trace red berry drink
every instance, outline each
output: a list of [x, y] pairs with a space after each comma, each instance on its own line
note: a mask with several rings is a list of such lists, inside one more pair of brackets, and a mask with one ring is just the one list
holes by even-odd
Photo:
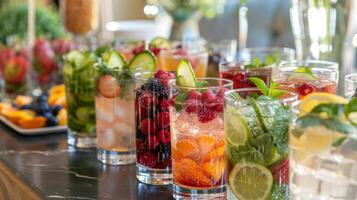
[[281, 83], [280, 88], [294, 92], [295, 92], [299, 95], [299, 99], [303, 98], [310, 93], [317, 92], [336, 93], [337, 89], [338, 77], [338, 64], [336, 63], [324, 61], [305, 61], [302, 63], [298, 63], [297, 61], [293, 61], [281, 64], [274, 74], [273, 79], [276, 82]]
[[220, 64], [220, 77], [226, 79], [233, 81], [233, 89], [248, 88], [255, 87], [255, 85], [247, 78], [252, 77], [257, 77], [263, 80], [268, 84], [270, 80], [272, 71], [272, 66], [267, 66], [261, 65], [257, 66], [249, 65], [245, 65], [234, 62], [224, 62]]
[[136, 132], [137, 162], [137, 177], [139, 181], [149, 184], [160, 185], [165, 185], [170, 184], [172, 179], [171, 170], [171, 150], [170, 125], [168, 91], [167, 87], [168, 81], [174, 78], [174, 74], [160, 70], [154, 74], [154, 78], [146, 78], [152, 76], [152, 73], [142, 73], [136, 76], [136, 100], [135, 104]]

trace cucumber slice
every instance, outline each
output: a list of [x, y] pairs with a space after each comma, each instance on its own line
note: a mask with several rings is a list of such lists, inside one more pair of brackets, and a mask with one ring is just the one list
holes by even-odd
[[152, 39], [150, 43], [151, 47], [158, 48], [169, 49], [171, 46], [171, 44], [169, 40], [163, 37], [157, 37], [153, 39]]
[[82, 107], [81, 107], [77, 109], [76, 114], [77, 119], [81, 122], [86, 123], [88, 121], [89, 117], [89, 113], [88, 108]]
[[182, 59], [179, 64], [177, 70], [177, 83], [179, 86], [190, 87], [195, 87], [197, 82], [196, 79], [194, 71], [189, 61], [185, 59]]
[[107, 65], [107, 67], [112, 69], [118, 67], [116, 68], [122, 69], [126, 64], [126, 63], [124, 59], [121, 55], [120, 53], [115, 50], [109, 50], [111, 51], [106, 51], [106, 52], [102, 54], [102, 58], [103, 62]]
[[129, 66], [130, 72], [131, 70], [134, 74], [137, 72], [141, 71], [150, 72], [154, 72], [156, 67], [156, 58], [151, 52], [146, 50], [146, 51], [141, 52], [134, 56], [134, 58], [130, 61]]

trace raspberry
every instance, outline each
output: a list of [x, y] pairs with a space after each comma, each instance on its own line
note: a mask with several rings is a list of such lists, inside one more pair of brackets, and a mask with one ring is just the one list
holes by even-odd
[[148, 142], [147, 140], [148, 144], [148, 148], [152, 150], [156, 149], [160, 143], [159, 139], [154, 135], [149, 135], [148, 138]]
[[210, 107], [212, 111], [217, 112], [223, 112], [224, 110], [224, 98], [219, 96], [217, 96], [214, 102], [210, 104]]
[[147, 91], [143, 91], [141, 95], [139, 97], [139, 104], [140, 104], [145, 108], [156, 106], [158, 102], [158, 99], [156, 95], [151, 93]]
[[216, 95], [218, 97], [224, 97], [224, 94], [227, 90], [228, 92], [228, 89], [223, 87], [221, 88], [220, 88]]
[[187, 113], [196, 113], [198, 110], [199, 105], [199, 101], [195, 99], [190, 99], [186, 101], [186, 109], [185, 109]]
[[135, 55], [145, 50], [145, 45], [143, 44], [137, 47], [132, 50], [132, 54]]
[[170, 123], [170, 119], [169, 112], [165, 111], [161, 112], [156, 115], [155, 121], [156, 119], [156, 124], [158, 128], [164, 129], [168, 127], [169, 127]]
[[271, 171], [272, 171], [273, 179], [278, 183], [290, 184], [289, 183], [289, 161], [288, 159], [284, 159], [279, 165], [273, 167]]
[[168, 111], [169, 105], [170, 105], [169, 100], [165, 99], [163, 99], [162, 101], [161, 99], [160, 105], [160, 109], [163, 111]]
[[158, 137], [160, 141], [162, 144], [166, 144], [170, 142], [170, 132], [168, 130], [162, 129], [164, 130], [160, 130], [158, 133]]
[[147, 117], [148, 115], [148, 110], [142, 106], [137, 102], [136, 103], [136, 113], [137, 117], [141, 120]]
[[156, 128], [155, 124], [153, 120], [149, 118], [147, 118], [143, 119], [140, 123], [140, 129], [142, 133], [146, 135], [150, 134], [154, 134], [156, 132]]
[[140, 153], [147, 151], [147, 149], [144, 141], [142, 140], [136, 140], [136, 144], [137, 152]]
[[164, 86], [168, 86], [168, 82], [173, 78], [174, 78], [174, 75], [172, 73], [163, 71], [164, 70], [160, 70], [155, 73], [155, 78], [159, 79]]
[[149, 48], [152, 53], [156, 56], [158, 56], [162, 49], [160, 48], [155, 47], [151, 47]]
[[190, 91], [188, 95], [188, 99], [193, 99], [200, 100], [201, 98], [201, 94], [197, 91], [193, 90], [191, 91]]
[[297, 91], [299, 94], [304, 96], [309, 94], [315, 91], [315, 90], [314, 86], [310, 83], [300, 83], [298, 86]]
[[215, 112], [211, 111], [208, 107], [204, 106], [200, 106], [202, 107], [199, 107], [198, 112], [199, 121], [203, 123], [206, 123], [212, 121], [216, 116]]
[[205, 104], [207, 104], [212, 103], [215, 99], [215, 95], [212, 90], [206, 90], [206, 91], [202, 93], [201, 97], [201, 101]]
[[142, 154], [138, 156], [138, 162], [143, 165], [148, 167], [152, 168], [156, 165], [157, 161], [157, 156], [154, 154], [149, 152], [146, 152], [142, 153]]

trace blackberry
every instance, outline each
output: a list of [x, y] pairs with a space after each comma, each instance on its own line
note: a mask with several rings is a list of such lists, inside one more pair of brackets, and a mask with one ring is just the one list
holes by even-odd
[[159, 98], [168, 98], [168, 92], [164, 86], [159, 80], [155, 78], [151, 78], [146, 81], [146, 83], [141, 86], [141, 90], [143, 90], [153, 92], [157, 94]]

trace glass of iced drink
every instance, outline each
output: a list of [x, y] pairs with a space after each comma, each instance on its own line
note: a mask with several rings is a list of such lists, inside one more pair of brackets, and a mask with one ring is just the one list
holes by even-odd
[[[224, 107], [224, 92], [232, 88], [232, 83], [230, 80], [217, 78], [197, 78], [196, 82], [196, 86], [189, 87], [180, 85], [178, 81], [174, 80], [170, 81], [170, 96], [172, 104], [170, 106], [171, 133], [172, 151], [173, 195], [175, 199], [183, 199], [187, 198], [194, 199], [226, 199], [226, 163], [224, 151], [225, 147], [223, 111]], [[178, 79], [183, 78], [179, 75]]]
[[273, 73], [272, 79], [280, 84], [283, 89], [295, 92], [299, 94], [299, 99], [303, 98], [310, 93], [319, 92], [336, 93], [337, 88], [339, 71], [338, 70], [338, 64], [334, 62], [325, 61], [309, 60], [304, 61], [298, 61], [284, 62], [280, 64], [278, 68]]
[[357, 90], [357, 74], [349, 74], [345, 76], [344, 83], [345, 88], [344, 93], [345, 97], [349, 98], [356, 97], [357, 97], [356, 88]]
[[306, 113], [300, 113], [299, 118], [290, 125], [289, 139], [290, 151], [290, 186], [289, 199], [296, 200], [300, 199], [309, 200], [320, 200], [324, 199], [335, 200], [347, 200], [357, 199], [357, 129], [356, 122], [357, 110], [355, 109], [357, 104], [357, 99], [353, 98], [349, 103], [347, 99], [331, 94], [321, 94], [317, 97], [303, 103], [304, 107], [311, 108], [315, 105], [311, 111]]
[[107, 68], [107, 70], [102, 70], [98, 67], [98, 73], [96, 81], [96, 96], [95, 100], [96, 108], [96, 120], [97, 142], [97, 157], [99, 161], [106, 164], [117, 165], [128, 164], [135, 163], [136, 159], [135, 144], [135, 112], [134, 75], [128, 69], [111, 68]]
[[243, 49], [240, 53], [240, 60], [244, 63], [251, 63], [258, 59], [262, 62], [266, 62], [278, 64], [283, 61], [290, 61], [295, 60], [295, 50], [290, 48], [284, 47], [255, 47], [253, 48], [247, 48]]
[[287, 199], [289, 186], [289, 170], [288, 127], [293, 114], [292, 109], [297, 103], [297, 94], [292, 92], [285, 92], [282, 96], [275, 98], [267, 96], [263, 96], [261, 90], [254, 88], [245, 88], [243, 89], [232, 90], [225, 93], [225, 127], [225, 136], [227, 163], [227, 171], [229, 187], [228, 192], [228, 199], [247, 199], [251, 200], [256, 199], [277, 199], [282, 200]]

